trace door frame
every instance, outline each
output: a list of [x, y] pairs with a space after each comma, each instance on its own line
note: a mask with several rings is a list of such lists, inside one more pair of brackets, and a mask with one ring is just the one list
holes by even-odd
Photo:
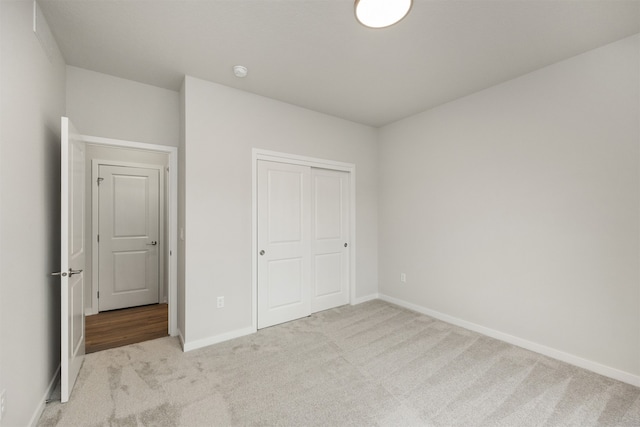
[[177, 286], [178, 234], [178, 147], [122, 140], [84, 135], [79, 135], [80, 140], [88, 144], [137, 149], [164, 153], [168, 154], [168, 170], [165, 182], [166, 188], [166, 197], [167, 213], [165, 219], [168, 232], [164, 249], [164, 256], [167, 263], [168, 277], [167, 303], [169, 307], [168, 331], [169, 335], [174, 336], [178, 335], [177, 320], [178, 297]]
[[[97, 159], [92, 159], [91, 170], [91, 175], [92, 189], [94, 189], [95, 180], [98, 176], [100, 166], [111, 166], [150, 169], [158, 171], [160, 184], [158, 221], [159, 219], [159, 245], [158, 249], [163, 258], [158, 260], [159, 265], [158, 278], [158, 302], [162, 303], [164, 291], [165, 269], [168, 259], [167, 254], [169, 253], [165, 250], [166, 240], [165, 231], [167, 227], [165, 215], [165, 211], [168, 207], [166, 197], [166, 191], [167, 187], [166, 178], [166, 169], [164, 165]], [[92, 293], [92, 306], [94, 314], [99, 314], [99, 300], [97, 296], [99, 289], [99, 243], [92, 237], [99, 234], [99, 195], [97, 191], [91, 191], [92, 221], [92, 232], [91, 236], [92, 244], [91, 260], [92, 266], [92, 279], [91, 283]], [[168, 300], [168, 287], [166, 288]]]
[[349, 304], [353, 305], [356, 300], [355, 292], [356, 274], [356, 179], [356, 168], [355, 164], [293, 154], [253, 148], [252, 153], [252, 320], [253, 330], [257, 331], [257, 325], [258, 255], [258, 215], [257, 172], [258, 161], [261, 160], [333, 170], [347, 172], [351, 175], [349, 181], [350, 189], [349, 212], [349, 242]]

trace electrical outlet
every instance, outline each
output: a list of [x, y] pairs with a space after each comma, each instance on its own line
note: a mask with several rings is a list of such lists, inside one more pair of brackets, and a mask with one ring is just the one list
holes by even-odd
[[217, 297], [217, 308], [223, 308], [224, 306], [224, 296], [221, 296]]
[[5, 411], [5, 410], [6, 390], [2, 390], [2, 391], [0, 394], [0, 420], [2, 419]]
[[401, 273], [400, 276], [400, 280], [402, 283], [406, 283], [407, 279], [406, 281], [406, 275], [405, 273]]

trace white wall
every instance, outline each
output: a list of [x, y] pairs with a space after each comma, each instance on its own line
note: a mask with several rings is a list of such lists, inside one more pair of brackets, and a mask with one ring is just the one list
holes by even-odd
[[[377, 154], [375, 129], [213, 83], [188, 77], [185, 81], [185, 218], [186, 227], [185, 292], [186, 313], [184, 337], [187, 344], [251, 327], [252, 269], [251, 237], [252, 197], [252, 147], [351, 163], [356, 165], [357, 226], [356, 293], [358, 298], [377, 293]], [[216, 296], [225, 296], [225, 309], [215, 309]]]
[[[379, 153], [380, 163], [379, 229], [380, 290], [383, 295], [542, 346], [568, 354], [573, 363], [585, 358], [588, 366], [640, 384], [639, 176], [640, 102], [640, 36], [634, 36], [564, 61], [380, 129]], [[407, 284], [399, 283], [400, 272], [407, 273]]]
[[65, 65], [56, 46], [52, 44], [51, 59], [45, 54], [32, 30], [33, 3], [28, 1], [1, 1], [0, 6], [2, 18], [0, 40], [0, 55], [2, 59], [0, 109], [1, 113], [0, 156], [2, 207], [0, 227], [0, 278], [2, 298], [0, 309], [0, 340], [3, 344], [0, 356], [0, 390], [6, 390], [6, 407], [2, 426], [24, 426], [37, 419], [60, 361], [60, 279], [48, 275], [59, 268], [60, 174], [60, 117], [65, 113]]
[[163, 145], [178, 146], [179, 138], [179, 96], [177, 92], [71, 66], [67, 66], [67, 113], [81, 134], [117, 139]]

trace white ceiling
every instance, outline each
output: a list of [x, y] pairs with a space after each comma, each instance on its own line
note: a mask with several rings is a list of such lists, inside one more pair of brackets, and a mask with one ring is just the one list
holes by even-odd
[[[600, 46], [640, 32], [640, 0], [415, 0], [409, 16], [395, 26], [374, 30], [359, 25], [353, 15], [353, 0], [39, 0], [67, 64], [178, 91], [185, 74], [215, 82], [372, 126], [383, 125]], [[232, 66], [237, 64], [248, 66], [249, 74], [244, 80], [233, 77]]]

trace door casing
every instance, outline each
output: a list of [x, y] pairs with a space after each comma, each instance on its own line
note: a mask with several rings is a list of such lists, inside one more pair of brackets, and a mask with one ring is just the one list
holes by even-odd
[[350, 173], [349, 186], [350, 184], [349, 217], [350, 226], [349, 231], [349, 287], [350, 305], [356, 301], [355, 290], [356, 286], [356, 271], [355, 264], [357, 243], [356, 238], [356, 170], [355, 164], [335, 161], [311, 157], [254, 148], [252, 152], [252, 324], [253, 330], [257, 331], [257, 322], [258, 264], [258, 199], [257, 176], [258, 160], [263, 160], [340, 171], [344, 171]]
[[176, 147], [130, 141], [83, 135], [78, 137], [86, 143], [97, 145], [145, 150], [166, 153], [168, 157], [168, 175], [165, 182], [166, 188], [166, 195], [167, 213], [165, 218], [167, 229], [166, 243], [164, 247], [164, 256], [167, 263], [168, 277], [168, 286], [167, 295], [169, 308], [168, 331], [169, 335], [174, 336], [178, 335], [177, 309], [178, 305], [177, 275], [178, 271], [177, 265], [178, 255], [178, 148]]

